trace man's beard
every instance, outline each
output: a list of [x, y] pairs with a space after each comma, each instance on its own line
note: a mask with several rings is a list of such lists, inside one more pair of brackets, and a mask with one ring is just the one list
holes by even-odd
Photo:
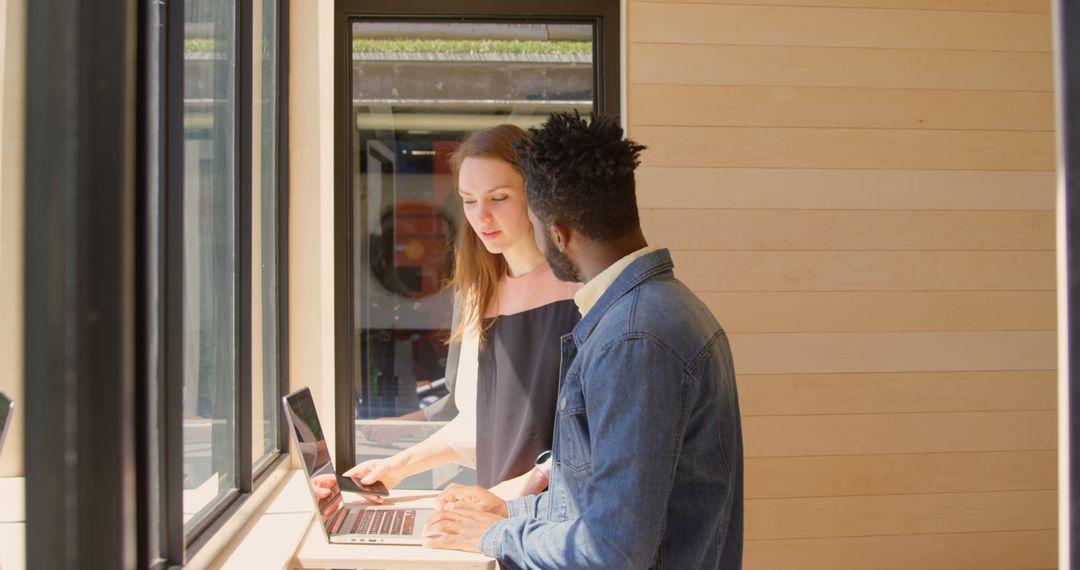
[[543, 252], [548, 263], [556, 277], [562, 281], [575, 282], [585, 282], [580, 270], [568, 256], [557, 248], [552, 239], [549, 231], [544, 231], [544, 245]]

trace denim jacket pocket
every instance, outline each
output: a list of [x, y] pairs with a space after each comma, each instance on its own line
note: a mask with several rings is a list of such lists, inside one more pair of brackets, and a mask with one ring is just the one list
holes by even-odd
[[588, 471], [591, 467], [591, 449], [589, 437], [589, 429], [586, 412], [585, 400], [580, 381], [568, 379], [560, 392], [557, 415], [559, 424], [558, 437], [559, 452], [556, 457], [570, 472], [580, 474]]

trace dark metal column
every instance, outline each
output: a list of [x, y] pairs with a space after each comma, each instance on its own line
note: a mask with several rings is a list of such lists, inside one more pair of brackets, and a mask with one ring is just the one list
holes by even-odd
[[26, 411], [27, 555], [28, 568], [131, 568], [136, 561], [134, 423], [134, 258], [135, 24], [136, 8], [133, 0], [99, 0], [91, 5], [73, 0], [36, 0], [28, 2], [26, 196]]

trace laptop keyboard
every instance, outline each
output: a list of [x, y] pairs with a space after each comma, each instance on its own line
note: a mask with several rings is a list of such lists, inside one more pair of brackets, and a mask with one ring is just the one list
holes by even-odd
[[343, 534], [412, 535], [414, 528], [416, 513], [415, 509], [354, 509], [349, 511], [339, 531]]

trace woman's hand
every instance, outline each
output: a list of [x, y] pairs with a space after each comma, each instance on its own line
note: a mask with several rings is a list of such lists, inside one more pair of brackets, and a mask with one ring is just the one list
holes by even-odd
[[[388, 490], [392, 489], [408, 475], [399, 461], [394, 457], [371, 460], [359, 464], [345, 472], [344, 476], [350, 477], [365, 485], [371, 485], [378, 481], [382, 482]], [[371, 502], [382, 503], [383, 497], [363, 494], [362, 497]]]

